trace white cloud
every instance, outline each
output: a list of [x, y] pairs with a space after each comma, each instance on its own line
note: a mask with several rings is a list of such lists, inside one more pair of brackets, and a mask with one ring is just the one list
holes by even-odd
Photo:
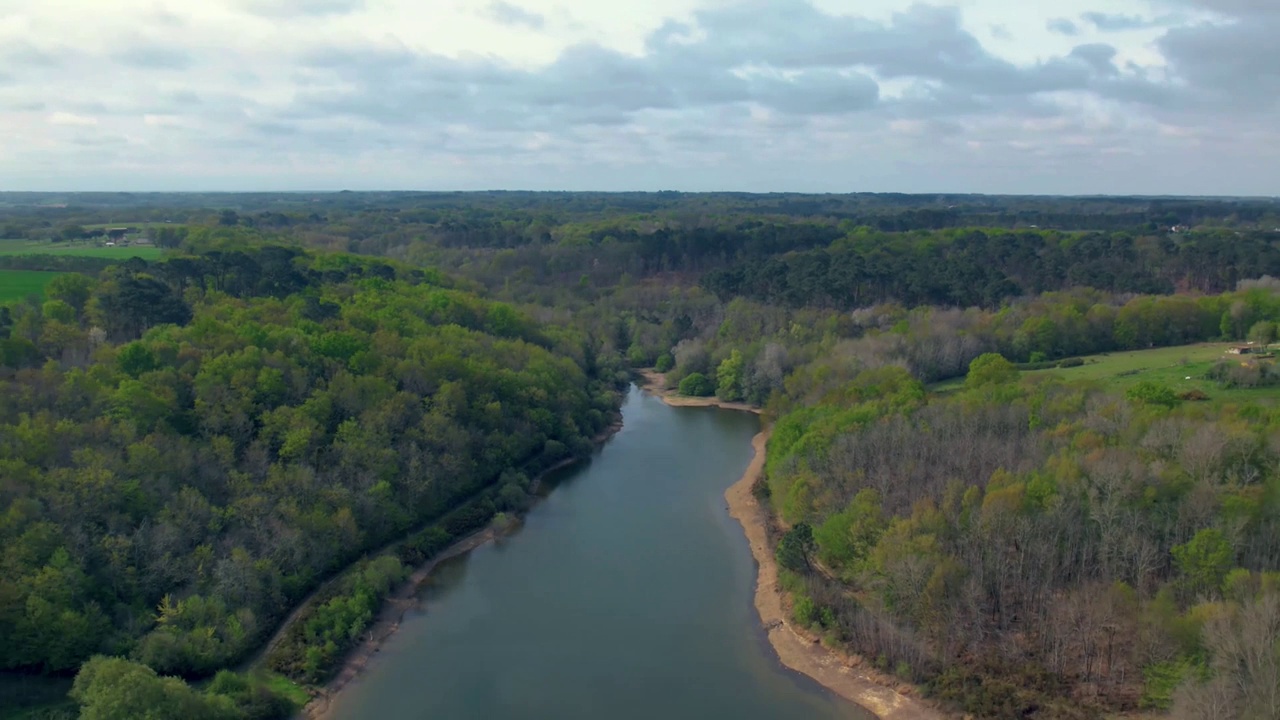
[[99, 124], [97, 119], [93, 117], [60, 111], [49, 114], [48, 121], [51, 125], [72, 126], [95, 126]]
[[[114, 188], [270, 189], [344, 187], [824, 190], [1275, 193], [1280, 132], [1272, 121], [1280, 92], [1280, 57], [1270, 39], [1280, 32], [1280, 13], [1255, 0], [930, 0], [636, 0], [212, 0], [192, 4], [175, 0], [0, 0], [0, 124], [19, 139], [0, 151], [0, 183], [6, 187], [89, 188], [109, 176]], [[1172, 153], [1181, 157], [1174, 170], [1139, 171]]]

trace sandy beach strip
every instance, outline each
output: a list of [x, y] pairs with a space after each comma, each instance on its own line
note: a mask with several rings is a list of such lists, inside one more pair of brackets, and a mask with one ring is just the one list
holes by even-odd
[[754, 456], [743, 477], [727, 490], [725, 494], [731, 516], [741, 524], [758, 567], [754, 603], [771, 644], [784, 666], [808, 676], [834, 693], [865, 708], [882, 720], [944, 720], [950, 716], [938, 710], [919, 697], [914, 688], [870, 668], [859, 658], [823, 646], [816, 637], [793, 624], [784, 602], [784, 594], [778, 583], [778, 567], [768, 542], [768, 515], [752, 492], [752, 486], [763, 471], [769, 432], [765, 430], [753, 438]]

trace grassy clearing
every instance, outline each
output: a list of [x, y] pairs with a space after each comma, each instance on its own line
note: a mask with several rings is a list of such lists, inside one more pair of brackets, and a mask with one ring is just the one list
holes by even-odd
[[272, 672], [267, 672], [262, 676], [266, 686], [274, 692], [289, 699], [296, 707], [301, 708], [311, 700], [311, 696], [305, 688], [282, 675]]
[[61, 273], [36, 271], [14, 270], [0, 270], [0, 302], [4, 302], [21, 299], [33, 294], [38, 295], [43, 295], [44, 289], [48, 282]]
[[[1169, 386], [1179, 393], [1198, 389], [1215, 402], [1239, 402], [1262, 398], [1280, 398], [1280, 388], [1239, 389], [1225, 389], [1218, 383], [1205, 377], [1209, 370], [1220, 361], [1243, 362], [1249, 357], [1226, 354], [1233, 343], [1201, 343], [1191, 345], [1135, 351], [1109, 353], [1083, 357], [1084, 364], [1078, 367], [1025, 371], [1024, 375], [1055, 375], [1065, 379], [1094, 381], [1114, 390], [1123, 391], [1140, 382], [1149, 381]], [[956, 378], [932, 385], [930, 389], [936, 392], [947, 392], [963, 386], [964, 378]]]
[[0, 256], [37, 255], [58, 255], [116, 259], [125, 260], [132, 257], [139, 257], [146, 260], [159, 259], [164, 251], [160, 248], [151, 246], [110, 247], [101, 246], [99, 242], [86, 242], [82, 241], [53, 243], [46, 241], [35, 241], [20, 239], [0, 240]]
[[1280, 388], [1226, 389], [1206, 376], [1209, 370], [1220, 361], [1244, 362], [1248, 356], [1227, 355], [1228, 343], [1204, 343], [1193, 345], [1128, 352], [1120, 352], [1087, 357], [1083, 366], [1072, 368], [1060, 368], [1031, 372], [1026, 374], [1053, 374], [1069, 379], [1094, 380], [1114, 389], [1122, 391], [1140, 382], [1149, 381], [1169, 386], [1179, 393], [1198, 390], [1204, 393], [1213, 401], [1238, 402], [1266, 397], [1271, 398], [1280, 397]]

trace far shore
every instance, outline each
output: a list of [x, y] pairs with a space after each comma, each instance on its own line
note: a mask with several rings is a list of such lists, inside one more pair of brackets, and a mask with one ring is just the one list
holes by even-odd
[[645, 369], [637, 371], [643, 379], [642, 389], [647, 392], [660, 398], [667, 404], [674, 407], [712, 407], [762, 414], [761, 408], [746, 403], [724, 401], [714, 397], [693, 397], [681, 395], [675, 390], [667, 388], [665, 375], [650, 369]]
[[[763, 472], [770, 428], [753, 437], [753, 458], [742, 478], [725, 492], [729, 513], [742, 526], [758, 568], [754, 603], [768, 638], [782, 664], [792, 670], [806, 675], [835, 694], [858, 705], [882, 720], [946, 720], [950, 716], [929, 704], [914, 687], [869, 667], [863, 659], [822, 645], [819, 638], [791, 622], [788, 598], [778, 585], [778, 567], [768, 541], [769, 515], [752, 492], [752, 487]], [[761, 414], [761, 409], [749, 404], [683, 396], [666, 387], [665, 376], [652, 370], [641, 370], [644, 390], [677, 407], [715, 407]]]

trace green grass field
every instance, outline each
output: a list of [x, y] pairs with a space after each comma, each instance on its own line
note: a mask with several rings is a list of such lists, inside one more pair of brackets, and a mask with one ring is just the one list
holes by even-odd
[[[1055, 375], [1065, 379], [1095, 381], [1115, 390], [1122, 391], [1142, 381], [1150, 381], [1169, 386], [1179, 393], [1198, 389], [1215, 402], [1236, 402], [1262, 398], [1280, 398], [1280, 388], [1238, 389], [1225, 389], [1218, 383], [1206, 377], [1207, 372], [1221, 360], [1242, 361], [1248, 356], [1228, 355], [1226, 351], [1233, 343], [1201, 343], [1199, 344], [1137, 351], [1117, 352], [1083, 357], [1084, 365], [1072, 368], [1057, 368], [1023, 372], [1026, 376]], [[946, 392], [963, 386], [963, 377], [935, 384], [929, 389], [939, 392]]]
[[0, 256], [33, 255], [43, 254], [117, 259], [124, 260], [134, 257], [151, 260], [160, 258], [163, 252], [161, 248], [149, 246], [113, 247], [100, 246], [98, 242], [63, 242], [55, 243], [44, 241], [34, 241], [22, 239], [0, 240]]
[[14, 270], [0, 270], [0, 302], [4, 302], [21, 299], [33, 294], [42, 295], [46, 284], [60, 273], [49, 272]]

